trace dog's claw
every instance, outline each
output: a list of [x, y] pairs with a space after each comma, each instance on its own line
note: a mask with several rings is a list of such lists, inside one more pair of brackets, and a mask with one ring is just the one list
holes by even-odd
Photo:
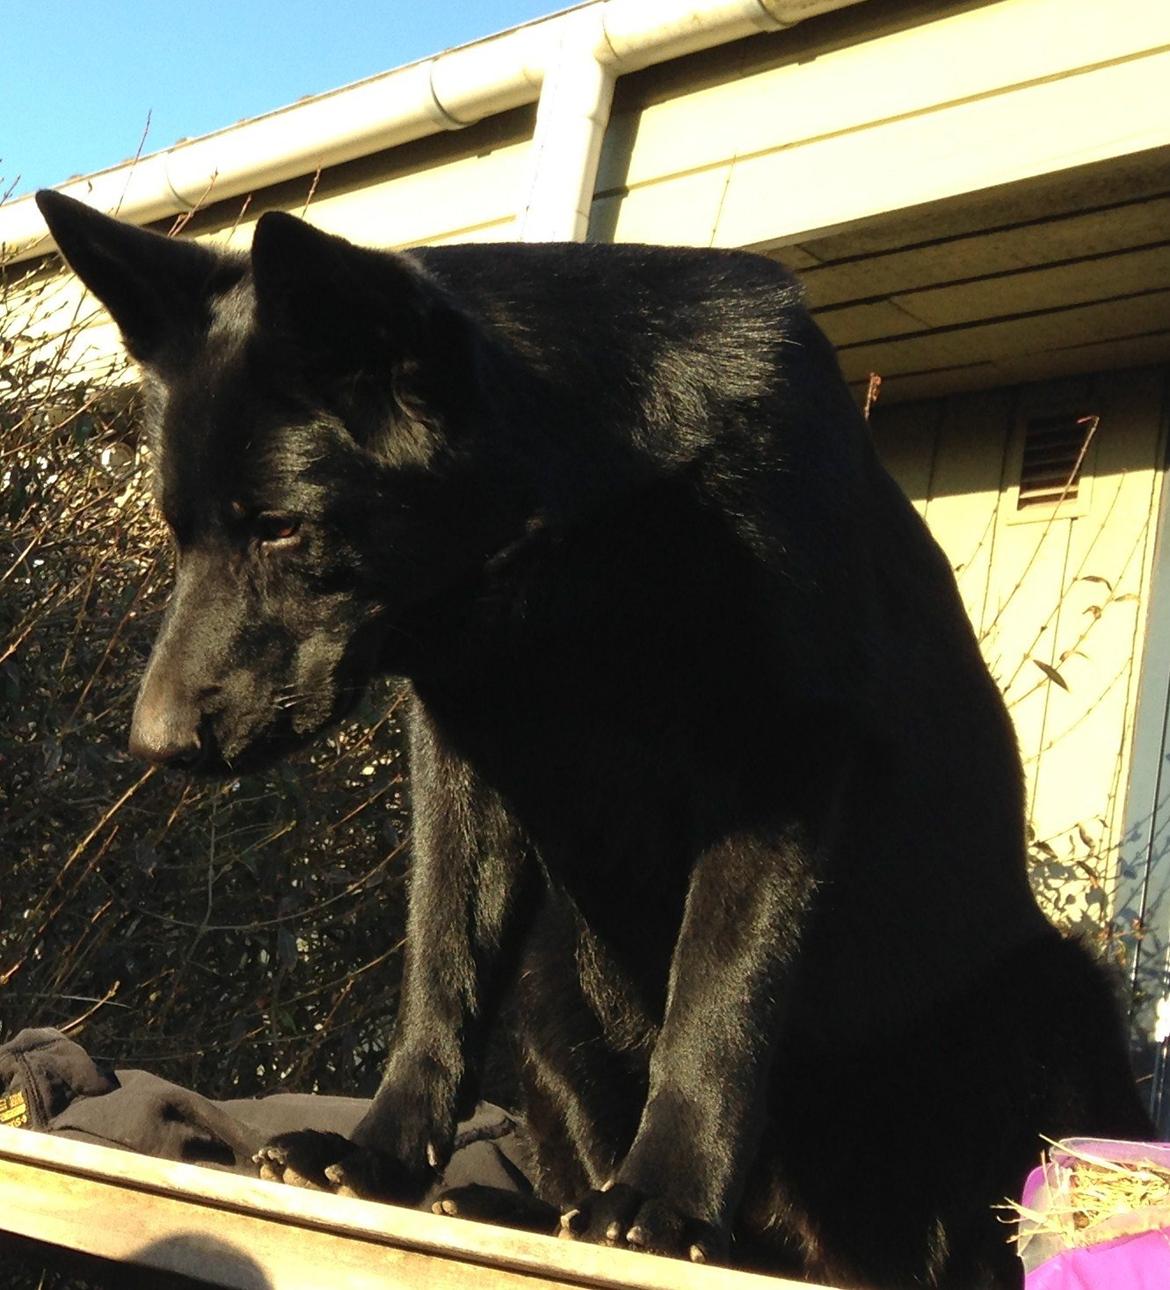
[[561, 1216], [561, 1236], [670, 1256], [702, 1264], [716, 1258], [722, 1248], [723, 1234], [713, 1226], [687, 1214], [685, 1210], [664, 1197], [648, 1195], [637, 1188], [618, 1182], [606, 1190], [600, 1188], [588, 1194], [574, 1207]]
[[359, 1146], [338, 1134], [311, 1130], [303, 1130], [280, 1135], [262, 1147], [253, 1158], [262, 1179], [311, 1189], [329, 1191], [342, 1196], [406, 1203], [413, 1203], [422, 1198], [429, 1181], [420, 1174], [412, 1174], [393, 1158], [378, 1151]]
[[299, 1188], [313, 1190], [326, 1190], [324, 1176], [307, 1172], [292, 1163], [288, 1152], [278, 1146], [271, 1144], [262, 1149], [253, 1156], [253, 1161], [258, 1167], [258, 1175], [261, 1179]]
[[533, 1196], [480, 1184], [466, 1184], [445, 1192], [434, 1198], [430, 1206], [435, 1214], [467, 1220], [478, 1220], [529, 1231], [546, 1232], [558, 1231], [560, 1236], [569, 1237], [569, 1233], [558, 1228], [560, 1217], [559, 1210]]

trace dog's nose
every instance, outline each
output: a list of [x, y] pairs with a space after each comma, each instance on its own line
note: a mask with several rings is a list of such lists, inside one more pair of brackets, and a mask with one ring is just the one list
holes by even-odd
[[197, 760], [202, 748], [198, 717], [194, 710], [154, 701], [149, 695], [143, 695], [136, 705], [132, 721], [129, 743], [129, 749], [132, 755], [159, 765], [178, 767], [189, 766]]

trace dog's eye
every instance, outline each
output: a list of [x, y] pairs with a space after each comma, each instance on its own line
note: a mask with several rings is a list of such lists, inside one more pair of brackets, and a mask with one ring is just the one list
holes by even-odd
[[295, 517], [278, 514], [260, 514], [254, 521], [253, 527], [255, 535], [260, 542], [267, 545], [292, 546], [300, 537], [300, 521]]

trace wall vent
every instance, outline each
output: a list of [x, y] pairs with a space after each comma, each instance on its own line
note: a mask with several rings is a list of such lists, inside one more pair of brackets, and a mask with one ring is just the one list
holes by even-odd
[[1025, 424], [1017, 509], [1021, 510], [1040, 505], [1052, 506], [1076, 498], [1088, 441], [1095, 427], [1096, 418], [1066, 414], [1032, 417]]

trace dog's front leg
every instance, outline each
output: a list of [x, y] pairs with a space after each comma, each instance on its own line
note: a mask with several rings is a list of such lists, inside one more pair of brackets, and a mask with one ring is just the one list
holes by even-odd
[[693, 870], [682, 926], [674, 951], [664, 1020], [651, 1057], [648, 1095], [633, 1143], [613, 1178], [581, 1200], [561, 1218], [564, 1234], [603, 1243], [631, 1246], [703, 1261], [723, 1254], [763, 1120], [766, 1091], [788, 970], [794, 958], [813, 889], [812, 855], [796, 830], [785, 830], [772, 837], [736, 835], [705, 851]]
[[477, 1097], [480, 1053], [498, 994], [500, 957], [510, 952], [523, 923], [522, 907], [527, 895], [525, 851], [509, 813], [496, 796], [480, 784], [469, 766], [444, 746], [420, 705], [411, 724], [412, 853], [404, 969], [397, 1021], [380, 1087], [351, 1139], [308, 1131], [280, 1135], [257, 1156], [262, 1175], [368, 1197], [414, 1203], [426, 1192], [449, 1157], [458, 1118], [471, 1110]]

